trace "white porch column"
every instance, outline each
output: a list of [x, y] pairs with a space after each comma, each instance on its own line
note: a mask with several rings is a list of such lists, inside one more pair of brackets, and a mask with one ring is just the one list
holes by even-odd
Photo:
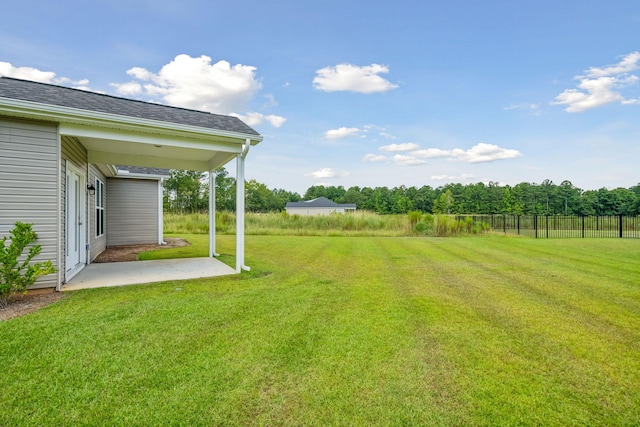
[[251, 140], [247, 139], [243, 147], [242, 153], [237, 154], [236, 187], [236, 272], [240, 273], [243, 269], [248, 271], [251, 269], [244, 264], [244, 257], [245, 207], [245, 186], [244, 165], [244, 161], [249, 150]]
[[215, 178], [216, 176], [215, 171], [210, 171], [209, 174], [209, 257], [217, 257], [220, 255], [216, 251], [216, 242], [215, 238], [216, 226], [216, 222], [215, 189]]

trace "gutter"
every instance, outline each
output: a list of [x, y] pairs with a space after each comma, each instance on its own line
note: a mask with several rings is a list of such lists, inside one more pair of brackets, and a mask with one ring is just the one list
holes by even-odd
[[170, 175], [145, 174], [143, 173], [134, 173], [114, 168], [116, 172], [113, 177], [120, 178], [140, 179], [157, 180], [161, 181], [170, 177]]
[[129, 127], [138, 130], [154, 131], [162, 133], [180, 133], [197, 134], [210, 137], [215, 136], [225, 138], [241, 139], [243, 143], [250, 140], [251, 145], [256, 145], [264, 140], [262, 135], [250, 134], [175, 123], [100, 112], [21, 100], [0, 97], [0, 112], [11, 114], [16, 117], [35, 118], [66, 123], [113, 128]]

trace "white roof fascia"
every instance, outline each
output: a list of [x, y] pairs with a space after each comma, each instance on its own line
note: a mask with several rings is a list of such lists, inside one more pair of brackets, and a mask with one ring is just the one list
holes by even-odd
[[0, 112], [10, 113], [19, 117], [36, 118], [66, 123], [71, 123], [94, 126], [119, 127], [125, 126], [137, 130], [154, 131], [164, 133], [185, 133], [193, 135], [214, 136], [238, 139], [238, 143], [244, 144], [248, 138], [254, 146], [263, 140], [263, 136], [207, 128], [190, 125], [133, 117], [73, 108], [0, 97]]
[[115, 165], [108, 164], [106, 165], [105, 165], [108, 170], [111, 174], [111, 176], [116, 176], [118, 173], [118, 171]]
[[150, 174], [132, 173], [124, 174], [120, 172], [114, 176], [114, 178], [133, 179], [139, 179], [158, 180], [162, 180], [170, 177], [168, 176], [170, 175], [158, 175]]
[[59, 132], [64, 135], [68, 135], [83, 138], [89, 138], [119, 141], [129, 143], [131, 142], [150, 145], [163, 145], [181, 148], [197, 149], [211, 151], [221, 151], [235, 153], [240, 153], [242, 150], [242, 145], [236, 142], [232, 142], [228, 140], [209, 140], [201, 138], [196, 138], [193, 134], [187, 135], [183, 134], [179, 135], [155, 134], [147, 132], [140, 132], [140, 128], [134, 129], [124, 130], [120, 127], [107, 128], [103, 126], [99, 127], [64, 123], [59, 124]]

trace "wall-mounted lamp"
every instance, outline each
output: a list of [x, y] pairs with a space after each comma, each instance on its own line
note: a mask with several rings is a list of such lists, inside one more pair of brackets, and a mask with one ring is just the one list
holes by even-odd
[[96, 189], [94, 185], [93, 184], [89, 184], [88, 186], [87, 184], [87, 189], [89, 193], [89, 195], [95, 195]]

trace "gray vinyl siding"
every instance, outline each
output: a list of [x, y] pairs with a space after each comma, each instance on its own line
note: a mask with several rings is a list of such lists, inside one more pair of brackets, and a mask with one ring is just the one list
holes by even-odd
[[60, 203], [61, 219], [60, 223], [61, 231], [61, 235], [59, 249], [61, 256], [61, 262], [63, 269], [60, 271], [65, 271], [65, 267], [66, 237], [66, 161], [68, 160], [81, 171], [85, 171], [86, 176], [87, 164], [87, 155], [86, 150], [79, 142], [76, 138], [67, 136], [61, 136], [61, 143], [60, 189]]
[[152, 180], [109, 178], [107, 182], [107, 210], [106, 214], [107, 220], [107, 246], [139, 244], [151, 244], [158, 243], [159, 228], [158, 219], [158, 181]]
[[[0, 118], [0, 238], [8, 235], [16, 221], [31, 223], [38, 236], [37, 244], [41, 245], [41, 253], [34, 261], [50, 260], [56, 268], [61, 268], [58, 264], [57, 183], [56, 177], [58, 172], [58, 133], [56, 124], [33, 121], [17, 121]], [[57, 273], [39, 279], [31, 288], [57, 287]]]
[[[88, 208], [89, 231], [90, 259], [92, 261], [102, 252], [106, 249], [107, 242], [106, 217], [105, 220], [105, 231], [103, 235], [99, 237], [96, 237], [96, 196], [89, 195]], [[107, 212], [106, 197], [107, 189], [106, 191], [107, 180], [103, 173], [94, 165], [90, 165], [89, 172], [88, 184], [96, 185], [96, 178], [100, 179], [105, 184], [105, 198], [104, 203], [105, 212]]]

